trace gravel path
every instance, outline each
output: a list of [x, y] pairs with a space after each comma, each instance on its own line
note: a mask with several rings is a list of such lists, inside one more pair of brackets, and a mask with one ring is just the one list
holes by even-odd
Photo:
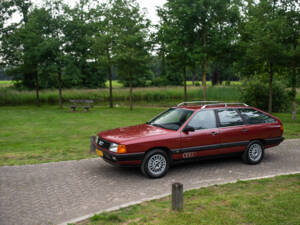
[[178, 165], [170, 169], [169, 173], [163, 178], [154, 180], [143, 177], [138, 169], [122, 169], [110, 166], [101, 159], [91, 159], [32, 165], [18, 166], [6, 166], [0, 167], [0, 225], [26, 225], [55, 224], [62, 223], [80, 217], [92, 214], [99, 211], [142, 200], [152, 198], [170, 193], [170, 187], [173, 182], [180, 182], [184, 184], [184, 189], [188, 189], [215, 184], [231, 182], [241, 179], [245, 179], [282, 174], [300, 172], [300, 139], [286, 140], [280, 146], [266, 150], [264, 159], [261, 164], [253, 166], [244, 164], [237, 158], [213, 160], [189, 164]]

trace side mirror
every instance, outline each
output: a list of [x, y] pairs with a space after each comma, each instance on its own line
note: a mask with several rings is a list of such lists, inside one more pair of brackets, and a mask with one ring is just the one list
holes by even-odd
[[192, 132], [196, 130], [192, 127], [187, 125], [183, 130], [183, 132]]

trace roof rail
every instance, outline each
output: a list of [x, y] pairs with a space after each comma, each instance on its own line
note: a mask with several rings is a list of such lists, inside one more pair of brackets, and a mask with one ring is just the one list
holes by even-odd
[[217, 101], [192, 101], [190, 102], [183, 102], [178, 104], [177, 106], [181, 106], [188, 105], [198, 104], [203, 105], [203, 104], [208, 105], [205, 103], [216, 104], [221, 104], [221, 102]]
[[201, 109], [203, 109], [207, 107], [208, 106], [212, 106], [225, 105], [223, 106], [227, 107], [231, 105], [237, 105], [246, 106], [247, 108], [248, 105], [244, 103], [218, 103], [216, 104], [207, 104], [203, 105]]

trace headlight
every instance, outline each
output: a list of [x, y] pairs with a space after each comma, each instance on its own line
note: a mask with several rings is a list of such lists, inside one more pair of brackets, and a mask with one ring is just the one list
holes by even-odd
[[124, 145], [119, 145], [115, 143], [111, 143], [109, 149], [109, 150], [113, 152], [120, 153], [120, 154], [122, 153], [126, 153], [127, 151], [126, 146]]
[[114, 143], [111, 143], [109, 149], [109, 150], [113, 152], [117, 152], [118, 148], [118, 144]]

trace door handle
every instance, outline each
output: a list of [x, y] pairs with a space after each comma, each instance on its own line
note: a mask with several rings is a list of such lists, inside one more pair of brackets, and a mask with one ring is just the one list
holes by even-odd
[[242, 132], [248, 132], [248, 129], [244, 128], [243, 127]]
[[218, 132], [214, 131], [210, 133], [212, 134], [210, 135], [214, 136], [218, 134]]

